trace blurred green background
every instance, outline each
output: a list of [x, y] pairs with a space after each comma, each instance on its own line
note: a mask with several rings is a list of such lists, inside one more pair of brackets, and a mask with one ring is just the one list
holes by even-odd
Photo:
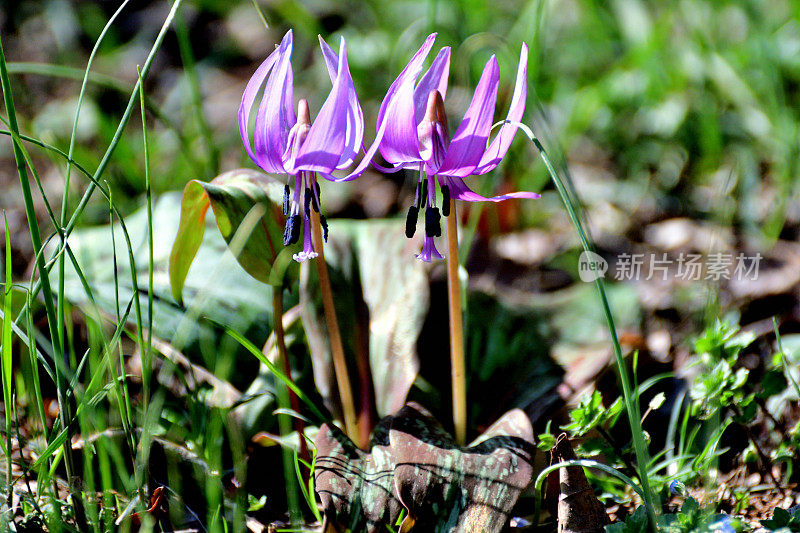
[[[771, 316], [778, 316], [782, 332], [800, 332], [800, 203], [798, 199], [798, 127], [800, 123], [800, 2], [789, 0], [656, 0], [424, 1], [257, 0], [268, 24], [266, 29], [252, 1], [185, 1], [146, 79], [151, 176], [157, 203], [158, 268], [156, 282], [164, 290], [168, 237], [177, 223], [177, 194], [190, 179], [208, 180], [235, 167], [254, 167], [242, 147], [235, 116], [247, 80], [288, 29], [294, 29], [295, 99], [306, 97], [315, 112], [331, 88], [317, 40], [319, 33], [336, 49], [341, 35], [347, 39], [350, 67], [366, 118], [366, 143], [374, 137], [375, 116], [386, 89], [430, 32], [439, 32], [436, 47], [452, 46], [451, 74], [446, 106], [454, 132], [489, 55], [497, 54], [501, 77], [496, 119], [503, 119], [510, 101], [521, 42], [529, 44], [527, 122], [571, 181], [583, 203], [592, 235], [614, 278], [620, 253], [665, 254], [674, 260], [682, 253], [761, 253], [764, 257], [758, 280], [652, 278], [610, 283], [609, 295], [625, 351], [641, 350], [640, 378], [683, 366], [693, 350], [686, 340], [723, 313], [734, 309], [741, 324], [761, 334], [772, 330]], [[471, 372], [473, 429], [482, 429], [510, 405], [523, 405], [534, 419], [554, 404], [554, 395], [568, 401], [607, 367], [612, 357], [603, 314], [593, 287], [578, 280], [578, 238], [533, 146], [520, 134], [498, 170], [469, 182], [484, 195], [527, 189], [542, 193], [542, 199], [464, 208], [466, 266], [469, 276], [467, 338]], [[0, 26], [22, 132], [67, 150], [84, 66], [99, 35], [119, 1], [1, 0]], [[141, 66], [172, 4], [165, 1], [131, 1], [122, 12], [97, 53], [78, 129], [75, 160], [93, 171], [111, 141]], [[262, 345], [269, 332], [268, 292], [236, 268], [218, 237], [199, 257], [194, 273], [216, 291], [208, 306]], [[412, 180], [402, 173], [384, 175], [374, 170], [347, 184], [322, 183], [325, 210], [329, 218], [402, 218], [413, 197]], [[418, 345], [421, 376], [411, 394], [446, 418], [448, 369], [444, 358], [430, 357], [446, 353], [444, 267], [441, 262], [430, 269], [430, 310], [425, 286], [417, 306], [427, 315]], [[144, 206], [145, 179], [141, 125], [136, 111], [103, 177], [123, 215], [132, 215]], [[15, 279], [30, 279], [33, 255], [10, 142], [0, 141], [0, 208], [9, 216]], [[71, 240], [104, 300], [107, 313], [113, 305], [112, 262], [100, 230], [84, 230]], [[256, 361], [244, 367], [220, 355], [220, 343], [199, 339], [197, 351], [215, 376], [249, 392], [265, 390], [265, 375], [254, 380]], [[31, 149], [47, 199], [55, 206], [66, 193], [72, 210], [88, 184], [75, 172], [65, 192], [65, 165], [41, 150]], [[79, 224], [96, 227], [109, 223], [108, 202], [96, 193]], [[137, 253], [145, 253], [142, 211], [129, 220]], [[175, 321], [184, 316], [165, 290], [156, 296]], [[41, 195], [35, 195], [43, 235], [53, 233]], [[296, 353], [307, 387], [313, 387], [305, 346]], [[612, 390], [616, 381], [610, 373], [596, 382], [599, 389]], [[199, 435], [206, 429], [204, 405], [193, 430]], [[492, 403], [476, 390], [503, 391]], [[174, 427], [188, 426], [181, 403]], [[552, 370], [550, 355], [566, 370], [562, 385], [560, 369]], [[81, 306], [81, 287], [67, 298]], [[262, 429], [261, 420], [254, 420], [247, 431]]]
[[[302, 2], [285, 0], [259, 3], [270, 29], [266, 29], [252, 2], [185, 2], [145, 82], [151, 115], [149, 136], [154, 193], [181, 189], [191, 179], [206, 180], [238, 166], [253, 167], [243, 150], [234, 118], [246, 80], [290, 27], [295, 30], [295, 99], [305, 96], [317, 111], [330, 88], [317, 42], [318, 33], [336, 47], [340, 36], [347, 38], [351, 69], [366, 117], [366, 142], [373, 137], [375, 114], [385, 90], [429, 32], [438, 31], [437, 45], [454, 47], [447, 103], [452, 132], [465, 109], [485, 61], [494, 52], [501, 66], [501, 86], [496, 118], [503, 118], [510, 100], [520, 43], [530, 44], [529, 97], [525, 120], [572, 177], [602, 255], [611, 261], [622, 252], [650, 252], [772, 250], [775, 241], [794, 242], [800, 220], [797, 192], [800, 59], [800, 4], [789, 1], [692, 1], [649, 2], [636, 0], [493, 1]], [[471, 211], [464, 222], [478, 230], [468, 265], [472, 285], [522, 303], [548, 305], [547, 293], [576, 285], [577, 239], [532, 145], [519, 134], [508, 157], [495, 172], [471, 181], [484, 194], [516, 189], [542, 191], [542, 201], [505, 203]], [[0, 12], [5, 50], [11, 67], [22, 131], [66, 149], [82, 72], [97, 37], [119, 2], [5, 1]], [[90, 170], [97, 165], [114, 132], [137, 72], [170, 6], [169, 2], [131, 2], [123, 11], [98, 51], [78, 130], [75, 158]], [[709, 296], [758, 319], [767, 308], [794, 314], [794, 277], [778, 287], [738, 289], [727, 284], [641, 285], [620, 289], [621, 327], [646, 336], [653, 331], [692, 331], [708, 309]], [[331, 217], [365, 218], [402, 216], [414, 192], [402, 173], [384, 176], [372, 170], [357, 181], [340, 185], [323, 183], [326, 210]], [[144, 178], [140, 129], [134, 116], [105, 176], [123, 213], [131, 213], [143, 204]], [[17, 275], [28, 272], [31, 257], [10, 143], [0, 143], [0, 207], [10, 214]], [[605, 340], [601, 321], [576, 333], [569, 318], [553, 321], [557, 339], [570, 338], [581, 347]], [[36, 151], [37, 164], [51, 203], [63, 193], [64, 169]], [[81, 223], [100, 224], [107, 222], [107, 203], [96, 195]], [[85, 180], [73, 179], [68, 192], [73, 206], [86, 186]], [[575, 298], [580, 308], [594, 303], [591, 294]], [[786, 266], [785, 256], [769, 257], [773, 265]], [[43, 207], [40, 222], [50, 231]], [[769, 299], [786, 290], [780, 303]]]
[[[351, 69], [366, 117], [366, 142], [371, 142], [377, 109], [386, 89], [430, 31], [440, 33], [436, 45], [454, 48], [446, 107], [454, 132], [489, 54], [499, 57], [501, 80], [496, 119], [506, 116], [521, 42], [531, 46], [528, 103], [525, 118], [563, 170], [568, 169], [601, 254], [613, 265], [620, 253], [670, 254], [672, 259], [685, 252], [765, 253], [761, 282], [742, 285], [728, 279], [696, 282], [643, 280], [611, 286], [621, 332], [632, 335], [631, 346], [648, 348], [680, 360], [681, 343], [720, 310], [737, 309], [745, 325], [776, 314], [800, 332], [797, 309], [800, 263], [796, 240], [800, 215], [797, 191], [800, 95], [800, 3], [789, 1], [635, 0], [485, 1], [259, 1], [268, 30], [251, 1], [188, 1], [182, 6], [146, 81], [151, 169], [155, 194], [180, 190], [191, 179], [209, 180], [221, 172], [252, 164], [242, 148], [235, 119], [244, 84], [286, 31], [294, 29], [295, 99], [305, 96], [317, 111], [330, 88], [317, 41], [318, 33], [336, 48], [341, 35], [347, 39]], [[542, 192], [542, 200], [467, 207], [464, 223], [476, 232], [467, 264], [472, 288], [500, 297], [509, 305], [545, 308], [554, 355], [565, 368], [596, 353], [609, 354], [604, 326], [591, 290], [577, 280], [577, 237], [532, 145], [520, 134], [498, 170], [470, 181], [483, 194], [522, 189]], [[3, 1], [0, 20], [22, 131], [66, 150], [83, 70], [93, 44], [119, 2]], [[136, 1], [125, 7], [97, 53], [79, 125], [75, 159], [88, 168], [95, 168], [112, 137], [141, 65], [171, 3]], [[322, 185], [328, 217], [367, 218], [403, 216], [414, 194], [403, 172], [385, 176], [372, 169], [354, 183]], [[128, 215], [144, 204], [144, 176], [140, 125], [135, 113], [105, 175], [119, 210]], [[10, 143], [0, 143], [0, 208], [8, 212], [17, 277], [29, 273], [32, 255]], [[64, 166], [33, 151], [47, 196], [53, 204], [64, 192]], [[96, 194], [80, 224], [107, 224], [108, 204]], [[67, 192], [73, 207], [88, 183], [76, 177]], [[38, 209], [45, 234], [52, 231], [41, 201]], [[433, 281], [442, 280], [443, 265], [433, 266]]]
[[[520, 43], [525, 40], [533, 48], [529, 68], [530, 93], [527, 120], [554, 150], [560, 146], [588, 206], [601, 205], [634, 223], [614, 229], [635, 231], [636, 222], [676, 216], [716, 220], [775, 239], [785, 228], [792, 237], [800, 213], [790, 200], [796, 193], [800, 59], [800, 5], [791, 1], [542, 1], [416, 1], [370, 2], [281, 0], [261, 3], [270, 28], [266, 31], [251, 2], [188, 1], [179, 14], [177, 28], [187, 46], [171, 31], [148, 79], [147, 92], [167, 123], [156, 123], [153, 136], [154, 186], [160, 191], [180, 188], [189, 178], [207, 179], [233, 166], [250, 164], [240, 146], [234, 117], [246, 79], [288, 28], [295, 29], [296, 98], [303, 94], [317, 110], [329, 89], [317, 43], [317, 33], [337, 47], [339, 35], [347, 38], [352, 71], [367, 118], [367, 141], [374, 132], [374, 113], [386, 88], [429, 32], [439, 31], [437, 46], [453, 46], [451, 89], [446, 103], [453, 123], [462, 115], [485, 59], [495, 52], [501, 67], [501, 93], [496, 117], [502, 118], [509, 100]], [[119, 2], [3, 1], [0, 18], [8, 61], [59, 64], [63, 75], [78, 76], [99, 33]], [[111, 135], [126, 98], [120, 89], [130, 87], [170, 3], [138, 1], [127, 6], [100, 49], [94, 68], [95, 78], [82, 114], [77, 159], [92, 168]], [[65, 147], [80, 83], [66, 78], [29, 73], [13, 76], [25, 131]], [[378, 179], [373, 175], [354, 185], [331, 210], [355, 216], [393, 215], [406, 203], [409, 190], [401, 187], [402, 177]], [[142, 164], [134, 125], [116, 155], [108, 180], [133, 210], [143, 190]], [[503, 172], [518, 188], [539, 190], [547, 187], [545, 174], [521, 139]], [[537, 205], [522, 208], [524, 225], [549, 225]], [[3, 181], [13, 178], [9, 143], [3, 143]], [[16, 208], [17, 194], [3, 194], [0, 207]], [[15, 72], [32, 71], [36, 66], [16, 65]], [[196, 63], [195, 79], [182, 67]], [[500, 172], [482, 179], [501, 181]]]

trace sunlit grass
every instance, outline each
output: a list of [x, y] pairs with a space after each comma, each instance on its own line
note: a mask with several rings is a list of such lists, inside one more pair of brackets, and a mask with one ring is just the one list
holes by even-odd
[[[83, 68], [64, 65], [9, 62], [0, 48], [0, 74], [5, 102], [4, 131], [13, 148], [36, 265], [27, 293], [12, 282], [11, 235], [6, 223], [2, 314], [2, 382], [5, 411], [3, 448], [10, 496], [13, 483], [11, 447], [22, 415], [41, 433], [37, 459], [23, 467], [25, 479], [37, 480], [33, 511], [53, 530], [131, 528], [130, 522], [116, 526], [110, 509], [140, 513], [149, 505], [149, 457], [156, 437], [172, 436], [187, 443], [209, 468], [212, 481], [202, 487], [205, 515], [198, 518], [212, 531], [243, 530], [249, 495], [240, 483], [259, 475], [247, 470], [248, 445], [231, 408], [209, 407], [203, 394], [193, 390], [175, 406], [165, 383], [186, 378], [154, 348], [158, 277], [153, 203], [158, 192], [180, 187], [189, 179], [210, 179], [232, 164], [245, 162], [236, 133], [216, 131], [205, 110], [206, 72], [227, 67], [195, 52], [190, 31], [193, 13], [182, 11], [180, 0], [173, 3], [133, 84], [93, 71], [95, 60], [104, 57], [103, 40], [129, 4], [126, 0], [105, 23]], [[521, 40], [531, 43], [530, 85], [533, 129], [546, 140], [532, 139], [544, 165], [536, 163], [528, 146], [516, 141], [508, 160], [478, 190], [491, 191], [502, 178], [521, 190], [547, 190], [550, 178], [585, 251], [594, 249], [583, 208], [591, 214], [596, 199], [577, 190], [564, 169], [575, 159], [609, 173], [612, 191], [631, 186], [647, 192], [670, 215], [714, 220], [770, 241], [796, 221], [789, 207], [798, 169], [798, 97], [791, 89], [800, 80], [800, 63], [788, 52], [795, 48], [797, 27], [785, 6], [748, 6], [726, 1], [717, 21], [714, 3], [703, 1], [664, 5], [628, 0], [607, 5], [578, 1], [561, 10], [554, 2], [532, 1], [522, 5], [440, 1], [410, 3], [403, 10], [391, 2], [368, 2], [323, 19], [301, 2], [284, 2], [258, 11], [244, 1], [258, 25], [292, 26], [310, 43], [317, 32], [345, 35], [353, 44], [353, 72], [359, 93], [366, 95], [367, 131], [370, 135], [376, 103], [400, 60], [427, 31], [439, 30], [441, 43], [455, 45], [451, 97], [458, 108], [487, 54], [496, 52], [501, 63], [511, 63]], [[696, 469], [697, 461], [714, 461], [726, 422], [718, 422], [709, 436], [693, 425], [683, 397], [673, 409], [667, 436], [674, 445], [651, 456], [642, 432], [638, 388], [621, 349], [603, 280], [597, 280], [598, 299], [585, 304], [602, 308], [607, 324], [635, 449], [637, 479], [622, 478], [638, 490], [654, 523], [661, 504], [648, 483], [668, 469], [681, 473]], [[238, 378], [232, 351], [241, 348], [268, 368], [277, 385], [280, 434], [291, 434], [286, 389], [292, 390], [315, 425], [330, 420], [315, 393], [298, 386], [254, 342], [227, 324], [212, 324], [228, 345], [198, 335], [205, 366], [220, 379]], [[12, 99], [28, 76], [81, 81], [71, 132], [32, 132]], [[107, 221], [112, 237], [114, 309], [99, 304], [87, 268], [69, 246], [69, 234], [87, 222]], [[178, 118], [148, 91], [148, 75], [167, 36], [176, 40], [185, 103]], [[294, 450], [285, 449], [283, 475], [292, 520], [301, 522], [300, 494], [310, 509], [309, 518], [319, 519], [312, 478], [302, 480], [300, 465], [313, 470]], [[102, 116], [91, 144], [81, 146], [77, 135], [82, 106], [99, 90], [129, 97], [121, 117]], [[190, 341], [212, 291], [211, 283], [190, 298], [169, 346], [179, 351], [196, 349]], [[54, 209], [39, 171], [41, 153], [65, 170], [60, 209]], [[146, 205], [146, 239], [131, 237], [124, 219], [140, 202]], [[121, 426], [124, 439], [98, 438], [78, 451], [70, 445], [73, 434], [87, 438]], [[463, 264], [483, 212], [472, 210], [460, 251]], [[89, 303], [73, 307], [65, 283], [73, 270]], [[44, 402], [47, 379], [56, 382], [59, 420], [53, 422]], [[314, 89], [319, 64], [306, 61], [296, 74], [299, 83]], [[535, 206], [521, 210], [521, 226], [548, 227]], [[74, 479], [72, 506], [59, 499], [58, 483], [65, 467], [67, 479]], [[125, 370], [132, 352], [142, 358], [141, 384]], [[630, 214], [639, 207], [625, 202], [626, 196], [610, 202]], [[166, 475], [177, 492], [185, 481], [174, 471]], [[142, 129], [127, 127], [138, 106]], [[86, 335], [87, 352], [77, 351], [76, 335]], [[706, 201], [710, 192], [726, 198], [719, 205]], [[146, 264], [133, 246], [146, 242]], [[13, 343], [19, 346], [19, 370], [14, 369]], [[47, 332], [38, 331], [43, 303]], [[15, 389], [15, 371], [20, 372], [24, 390]], [[47, 216], [43, 223], [36, 208], [40, 200]], [[547, 155], [555, 152], [563, 145], [564, 159]], [[280, 323], [282, 304], [270, 319]]]

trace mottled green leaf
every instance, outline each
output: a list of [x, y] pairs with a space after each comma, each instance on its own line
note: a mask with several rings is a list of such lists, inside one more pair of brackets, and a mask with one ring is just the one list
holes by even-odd
[[272, 265], [282, 248], [283, 219], [278, 206], [282, 198], [283, 184], [266, 174], [248, 169], [238, 169], [221, 174], [210, 182], [190, 181], [184, 189], [178, 233], [170, 258], [170, 279], [173, 296], [178, 302], [182, 302], [182, 291], [186, 276], [202, 241], [205, 214], [210, 206], [213, 210], [218, 228], [239, 263], [252, 277], [269, 284]]
[[403, 506], [407, 512], [400, 530], [440, 532], [463, 531], [499, 532], [507, 522], [508, 514], [521, 492], [532, 480], [534, 452], [532, 426], [524, 413], [517, 409], [508, 412], [468, 447], [459, 447], [429, 412], [411, 401], [395, 415], [382, 419], [373, 435], [369, 453], [360, 450], [337, 428], [323, 424], [315, 440], [318, 455], [315, 471], [316, 489], [328, 522], [352, 531], [377, 532], [396, 523]]
[[[153, 335], [166, 341], [192, 359], [213, 371], [219, 377], [225, 379], [229, 371], [232, 383], [241, 390], [248, 386], [257, 373], [257, 361], [211, 323], [197, 317], [206, 317], [243, 333], [256, 344], [263, 343], [272, 329], [271, 304], [271, 287], [254, 279], [239, 266], [216, 227], [212, 216], [207, 215], [203, 226], [205, 234], [183, 288], [184, 307], [176, 305], [172, 297], [168, 271], [170, 254], [177, 232], [181, 201], [180, 193], [166, 193], [157, 198], [153, 206], [154, 244], [154, 286]], [[93, 293], [94, 304], [89, 299], [76, 272], [68, 261], [65, 273], [65, 295], [73, 304], [90, 307], [95, 304], [109, 317], [116, 314], [114, 274], [115, 263], [112, 251], [112, 230], [108, 225], [76, 229], [69, 238], [69, 244]], [[137, 268], [139, 290], [148, 287], [147, 211], [143, 208], [125, 217]], [[121, 227], [115, 223], [114, 232], [117, 248], [118, 294], [123, 306], [134, 296], [130, 268]], [[296, 293], [285, 297], [285, 308], [291, 308], [297, 301]], [[54, 240], [46, 251], [52, 256], [56, 244]], [[54, 285], [57, 280], [58, 269], [53, 269], [51, 275]], [[147, 322], [147, 306], [143, 305], [144, 322]], [[146, 299], [146, 292], [140, 292], [140, 298]], [[135, 323], [131, 312], [130, 324]]]
[[190, 267], [202, 242], [205, 232], [205, 217], [210, 205], [207, 195], [198, 181], [190, 181], [185, 187], [181, 203], [181, 214], [177, 235], [175, 239], [170, 257], [169, 268], [169, 275], [173, 298], [179, 303], [183, 304], [182, 290]]
[[389, 428], [393, 417], [385, 417], [375, 428], [370, 443], [370, 452], [366, 453], [356, 447], [339, 428], [326, 424], [321, 427], [315, 439], [317, 458], [315, 469], [315, 487], [328, 521], [345, 526], [350, 530], [371, 533], [387, 531], [385, 526], [394, 524], [403, 508], [395, 493], [393, 480], [394, 462], [389, 445]]
[[505, 414], [467, 448], [457, 447], [453, 440], [426, 410], [410, 402], [394, 419], [390, 433], [390, 443], [395, 463], [395, 486], [400, 500], [409, 512], [399, 531], [408, 531], [413, 525], [414, 531], [448, 532], [457, 531], [480, 531], [484, 533], [500, 532], [508, 520], [508, 515], [521, 493], [529, 484], [533, 476], [535, 448], [531, 423], [522, 410], [514, 409]]

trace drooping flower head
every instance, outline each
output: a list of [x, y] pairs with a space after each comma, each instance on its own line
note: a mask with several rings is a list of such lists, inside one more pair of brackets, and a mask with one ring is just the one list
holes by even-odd
[[[307, 102], [303, 98], [298, 102], [296, 115], [294, 110], [293, 89], [293, 75], [290, 62], [293, 42], [291, 29], [286, 34], [280, 44], [257, 69], [245, 88], [238, 114], [240, 134], [248, 155], [264, 172], [288, 175], [288, 182], [285, 188], [283, 208], [287, 221], [284, 237], [285, 246], [299, 241], [300, 223], [304, 221], [304, 250], [293, 257], [298, 261], [315, 257], [310, 228], [310, 209], [320, 212], [319, 187], [316, 180], [317, 172], [330, 180], [333, 170], [346, 168], [352, 164], [362, 144], [364, 130], [363, 117], [347, 62], [345, 40], [341, 39], [338, 57], [320, 36], [320, 44], [333, 87], [316, 117], [312, 122]], [[263, 93], [256, 112], [251, 143], [250, 124], [251, 111], [263, 85]], [[325, 218], [321, 215], [321, 219], [327, 236]]]
[[472, 202], [481, 201], [496, 202], [512, 198], [539, 198], [538, 193], [518, 192], [487, 198], [472, 191], [462, 180], [468, 176], [484, 174], [494, 169], [506, 154], [524, 112], [527, 89], [527, 45], [522, 45], [513, 96], [505, 122], [487, 148], [495, 110], [499, 80], [499, 68], [494, 54], [487, 62], [470, 104], [453, 137], [449, 136], [443, 102], [447, 91], [450, 54], [449, 46], [442, 48], [427, 70], [417, 82], [423, 64], [433, 45], [435, 34], [431, 34], [391, 86], [381, 106], [378, 117], [378, 130], [384, 133], [379, 139], [379, 149], [384, 159], [392, 165], [392, 171], [407, 168], [419, 171], [414, 202], [407, 214], [406, 235], [411, 238], [415, 232], [419, 211], [425, 208], [425, 240], [419, 258], [424, 261], [443, 258], [435, 247], [434, 238], [441, 235], [440, 213], [436, 203], [435, 187], [438, 182], [443, 197], [442, 214], [449, 216], [450, 198]]

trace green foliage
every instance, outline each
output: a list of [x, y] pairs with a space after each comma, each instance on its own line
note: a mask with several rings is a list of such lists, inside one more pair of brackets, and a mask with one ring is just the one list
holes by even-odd
[[[161, 21], [130, 4], [122, 24], [106, 23], [109, 11], [90, 2], [21, 1], [6, 19], [7, 44], [23, 43], [8, 55], [15, 58], [33, 42], [49, 53], [51, 33], [57, 42], [51, 64], [19, 63], [7, 65], [21, 110], [19, 129], [63, 147], [93, 173], [93, 183], [67, 180], [62, 220], [43, 221], [41, 212], [28, 211], [30, 230], [55, 231], [32, 282], [25, 312], [3, 299], [3, 403], [14, 392], [21, 408], [40, 408], [43, 433], [32, 435], [39, 456], [37, 490], [46, 491], [51, 480], [47, 455], [68, 440], [63, 426], [48, 428], [37, 371], [61, 372], [52, 361], [71, 360], [80, 371], [62, 376], [79, 408], [71, 427], [101, 433], [124, 423], [125, 397], [114, 392], [129, 370], [112, 368], [142, 350], [142, 317], [130, 307], [146, 284], [145, 269], [155, 274], [153, 311], [145, 314], [157, 341], [166, 340], [196, 362], [204, 354], [211, 379], [237, 379], [245, 387], [255, 367], [231, 355], [238, 344], [201, 316], [242, 332], [259, 350], [271, 327], [268, 281], [281, 231], [279, 222], [239, 243], [235, 236], [255, 205], [276, 207], [263, 190], [193, 181], [185, 190], [186, 222], [177, 223], [179, 204], [171, 192], [192, 178], [211, 179], [222, 162], [229, 169], [245, 159], [232, 119], [217, 111], [236, 106], [225, 98], [272, 42], [255, 42], [265, 32], [250, 3], [203, 0], [182, 11], [176, 1], [143, 67], [144, 79], [175, 13], [189, 23], [175, 28], [181, 65], [170, 64], [170, 54], [158, 55], [156, 66], [169, 70], [148, 79], [142, 105], [153, 118], [146, 125], [155, 192], [163, 193], [152, 216], [136, 210], [147, 180], [140, 133], [126, 127], [132, 107], [123, 105], [134, 84], [133, 58]], [[290, 26], [298, 33], [296, 79], [312, 102], [321, 102], [328, 85], [321, 62], [310, 59], [315, 35], [348, 37], [354, 79], [368, 116], [403, 62], [428, 31], [438, 30], [440, 45], [453, 45], [452, 95], [477, 82], [478, 68], [489, 54], [496, 52], [503, 76], [510, 79], [520, 41], [531, 44], [528, 122], [545, 131], [536, 103], [558, 117], [558, 141], [568, 153], [588, 147], [587, 174], [613, 172], [586, 204], [627, 213], [632, 195], [648, 190], [645, 205], [675, 205], [677, 216], [694, 215], [772, 237], [780, 234], [796, 182], [800, 65], [797, 53], [797, 14], [790, 2], [695, 1], [676, 3], [630, 0], [577, 3], [561, 10], [556, 2], [488, 3], [471, 0], [338, 2], [321, 0], [311, 8], [294, 0], [267, 5], [268, 41]], [[737, 359], [751, 341], [734, 327], [718, 322], [697, 340], [698, 377], [691, 385], [687, 417], [676, 407], [678, 452], [660, 462], [676, 466], [680, 479], [703, 476], [721, 452], [719, 442], [731, 419], [748, 424], [770, 400], [797, 399], [796, 352], [782, 353], [756, 382]], [[366, 328], [377, 388], [398, 402], [416, 371], [416, 338], [427, 307], [427, 292], [406, 288], [412, 304], [400, 298], [403, 288], [377, 278], [395, 260], [369, 237], [376, 228], [366, 223], [342, 253], [343, 307], [366, 302], [370, 313]], [[168, 398], [163, 411], [137, 402], [134, 385], [133, 419], [145, 431], [184, 440], [218, 469], [221, 451], [239, 444], [219, 429], [228, 413], [208, 408], [211, 395], [193, 388], [202, 366], [175, 373], [170, 360], [156, 354], [156, 361], [170, 369], [153, 391]], [[482, 298], [466, 314], [481, 321], [471, 339], [473, 390], [499, 390], [493, 379], [504, 369], [523, 385], [536, 384], [539, 345], [531, 347], [536, 328], [513, 313], [480, 307]], [[115, 490], [125, 504], [136, 489], [126, 477], [127, 448], [96, 443], [86, 456], [96, 455], [103, 467], [85, 466], [86, 493]], [[580, 295], [556, 333], [580, 346], [598, 338], [597, 324], [611, 314]], [[133, 264], [119, 261], [112, 248], [124, 241], [119, 227], [84, 227], [69, 235], [69, 249], [60, 247], [58, 232], [107, 218], [107, 200], [94, 193], [104, 182], [131, 227]], [[503, 178], [512, 188], [539, 190], [548, 177], [517, 141], [488, 188]], [[613, 427], [623, 407], [618, 399], [604, 412], [602, 397], [594, 393], [584, 398], [566, 427], [577, 437]], [[22, 496], [26, 517], [16, 528], [53, 529], [75, 516], [76, 509], [53, 498], [40, 506]], [[91, 53], [96, 62], [78, 101], [85, 111], [68, 132], [74, 107], [69, 81], [83, 79], [83, 47], [102, 31], [109, 37]], [[688, 501], [681, 513], [661, 525], [683, 531], [734, 527], [711, 521]], [[795, 456], [800, 440], [800, 422], [767, 455], [782, 463]], [[520, 210], [524, 225], [546, 220], [554, 211], [544, 198], [544, 208]], [[619, 460], [606, 440], [586, 439], [580, 449]], [[623, 531], [645, 531], [646, 513], [641, 506], [623, 526]], [[209, 514], [218, 521], [233, 501], [216, 493]], [[392, 306], [399, 302], [404, 326], [384, 328]], [[272, 380], [251, 383], [255, 395], [271, 400]], [[176, 227], [182, 231], [174, 250], [171, 284], [167, 282], [167, 260]], [[614, 307], [618, 327], [640, 320], [638, 311], [620, 315]], [[196, 50], [195, 23], [212, 20]], [[625, 310], [636, 310], [638, 295], [625, 284], [618, 291], [630, 291]], [[538, 443], [544, 451], [555, 442], [549, 424]], [[113, 528], [112, 503], [100, 510], [107, 530]], [[501, 81], [500, 108], [511, 98], [508, 79]], [[731, 177], [718, 201], [712, 201], [721, 176]], [[29, 353], [32, 364], [11, 353], [12, 344]], [[146, 220], [156, 229], [154, 242], [145, 242]], [[41, 304], [60, 307], [42, 322]], [[4, 112], [17, 129], [13, 102]], [[58, 88], [43, 101], [38, 93], [48, 86]], [[183, 388], [187, 396], [175, 402], [171, 391]], [[305, 361], [304, 336], [295, 345]], [[220, 232], [210, 229], [209, 206]], [[76, 351], [86, 333], [88, 352]], [[773, 526], [786, 531], [794, 517]], [[786, 511], [777, 510], [772, 522], [784, 520]], [[373, 248], [386, 255], [370, 263]], [[59, 291], [49, 289], [50, 279], [60, 281]], [[51, 472], [65, 463], [59, 454]], [[759, 460], [753, 445], [745, 454]], [[25, 379], [5, 379], [20, 371]], [[53, 265], [68, 262], [61, 274]]]
[[[716, 532], [729, 533], [738, 533], [748, 529], [744, 522], [739, 519], [723, 514], [715, 513], [711, 508], [701, 508], [694, 498], [688, 497], [677, 514], [663, 514], [658, 517], [659, 531], [666, 533], [712, 533]], [[644, 506], [638, 506], [633, 513], [623, 521], [606, 526], [606, 533], [645, 533], [647, 529], [647, 517], [644, 510]]]
[[691, 386], [689, 394], [692, 401], [692, 414], [702, 419], [706, 419], [721, 409], [736, 406], [737, 410], [741, 410], [743, 421], [749, 420], [754, 413], [755, 406], [752, 402], [754, 395], [747, 386], [749, 371], [743, 367], [735, 368], [740, 352], [754, 341], [753, 333], [739, 333], [739, 327], [718, 320], [695, 341], [695, 351], [700, 359], [695, 363], [700, 365], [701, 369]]
[[800, 506], [796, 506], [791, 512], [779, 507], [774, 508], [772, 519], [761, 521], [761, 525], [768, 530], [784, 533], [792, 532], [793, 533], [800, 532]]
[[178, 303], [183, 303], [183, 287], [190, 267], [203, 240], [205, 225], [205, 216], [210, 206], [213, 210], [218, 228], [239, 264], [253, 277], [265, 283], [269, 283], [273, 264], [283, 248], [283, 232], [282, 219], [279, 208], [283, 191], [283, 184], [263, 173], [244, 168], [223, 173], [208, 183], [192, 180], [185, 186], [181, 207], [181, 216], [177, 234], [170, 256], [169, 273], [173, 296]]
[[648, 519], [645, 507], [640, 505], [640, 506], [636, 508], [632, 514], [623, 521], [608, 525], [604, 528], [607, 533], [646, 533], [648, 530]]
[[537, 446], [540, 451], [546, 452], [550, 450], [555, 446], [556, 442], [556, 436], [551, 433], [551, 426], [552, 420], [548, 420], [544, 433], [537, 435]]
[[602, 395], [599, 391], [595, 390], [583, 396], [578, 407], [570, 411], [569, 415], [572, 422], [561, 428], [569, 432], [572, 437], [580, 437], [593, 430], [598, 428], [607, 429], [615, 424], [624, 407], [622, 399], [619, 398], [607, 408], [604, 407]]

